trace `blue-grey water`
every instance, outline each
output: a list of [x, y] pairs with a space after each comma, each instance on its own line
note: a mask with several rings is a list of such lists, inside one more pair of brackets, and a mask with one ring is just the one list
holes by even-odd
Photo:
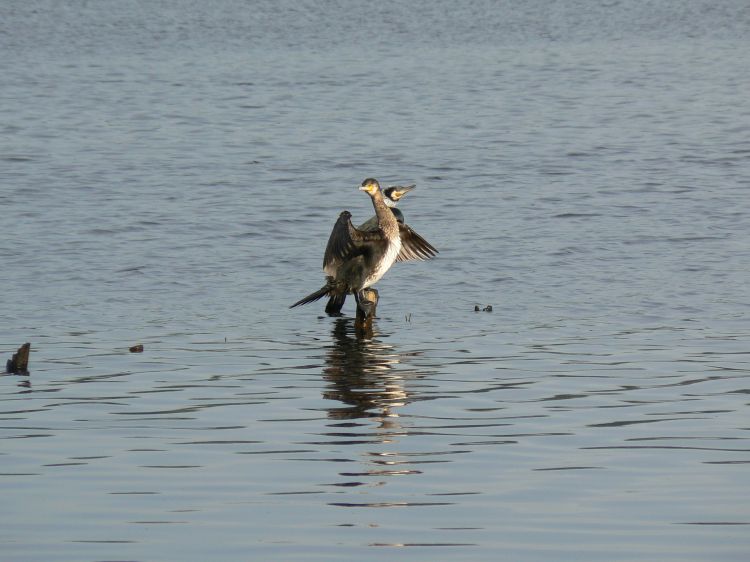
[[[32, 342], [30, 375], [0, 375], [0, 559], [14, 562], [48, 560], [282, 560], [745, 561], [750, 553], [750, 290], [750, 7], [745, 0], [510, 2], [159, 1], [8, 0], [0, 4], [0, 359], [4, 362], [24, 341]], [[368, 176], [418, 186], [400, 205], [410, 225], [441, 251], [433, 261], [396, 265], [378, 285], [381, 298], [372, 338], [356, 337], [352, 301], [338, 320], [324, 315], [322, 302], [289, 311], [288, 305], [322, 285], [321, 257], [330, 228], [343, 208], [362, 221], [373, 214], [369, 199], [355, 187]]]

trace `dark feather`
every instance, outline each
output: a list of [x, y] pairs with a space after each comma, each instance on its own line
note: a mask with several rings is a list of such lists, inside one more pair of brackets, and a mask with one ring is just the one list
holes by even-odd
[[302, 305], [308, 304], [316, 301], [329, 294], [333, 286], [327, 283], [326, 285], [317, 291], [310, 294], [291, 305], [289, 308], [293, 308]]
[[357, 229], [351, 222], [351, 212], [343, 211], [334, 225], [325, 250], [323, 264], [324, 270], [330, 266], [339, 264], [361, 255], [365, 255], [373, 251], [372, 244], [388, 244], [381, 229], [366, 231]]
[[329, 298], [328, 302], [325, 308], [325, 312], [330, 315], [339, 314], [345, 302], [347, 295], [345, 292], [340, 294], [331, 294]]
[[435, 256], [439, 251], [406, 224], [399, 224], [400, 234], [402, 244], [401, 249], [397, 257], [398, 262], [416, 259], [421, 260], [426, 260]]

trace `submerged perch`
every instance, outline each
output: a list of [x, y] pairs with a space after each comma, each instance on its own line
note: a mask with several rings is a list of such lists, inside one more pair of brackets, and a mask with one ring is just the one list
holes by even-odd
[[[376, 309], [379, 299], [379, 295], [377, 290], [373, 288], [368, 288], [362, 290], [358, 296], [355, 325], [356, 330], [369, 333], [372, 331], [372, 321], [376, 313]], [[367, 302], [362, 302], [363, 296]]]
[[6, 362], [6, 370], [8, 373], [19, 374], [28, 374], [28, 366], [30, 351], [30, 343], [26, 343], [19, 347], [17, 352]]

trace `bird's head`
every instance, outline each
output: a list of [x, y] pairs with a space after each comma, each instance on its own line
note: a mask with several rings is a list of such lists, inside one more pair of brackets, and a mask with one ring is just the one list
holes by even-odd
[[377, 180], [373, 178], [366, 178], [362, 183], [359, 189], [366, 192], [372, 197], [376, 192], [380, 190], [380, 186]]
[[416, 187], [415, 184], [405, 186], [400, 186], [398, 185], [390, 186], [384, 189], [383, 192], [386, 203], [390, 206], [394, 206], [401, 198]]

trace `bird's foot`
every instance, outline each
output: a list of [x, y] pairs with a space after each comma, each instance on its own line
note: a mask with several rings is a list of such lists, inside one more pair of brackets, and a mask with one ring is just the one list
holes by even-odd
[[374, 316], [376, 309], [376, 301], [368, 299], [365, 295], [366, 295], [365, 290], [357, 292], [356, 299], [358, 308], [364, 313], [366, 319]]

